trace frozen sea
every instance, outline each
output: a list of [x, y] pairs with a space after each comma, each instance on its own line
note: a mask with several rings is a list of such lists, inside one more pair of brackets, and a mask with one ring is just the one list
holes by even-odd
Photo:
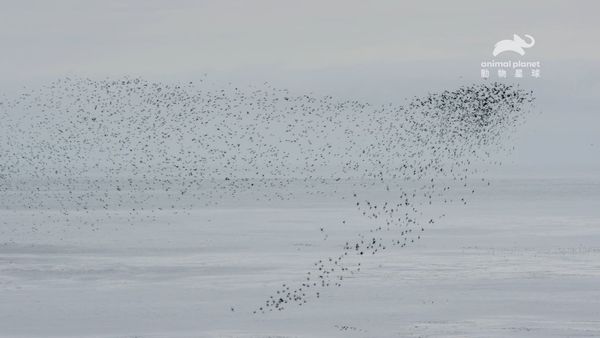
[[362, 230], [367, 220], [351, 205], [331, 192], [259, 204], [247, 196], [189, 210], [147, 210], [149, 217], [129, 218], [126, 210], [117, 209], [70, 212], [70, 222], [61, 222], [62, 210], [25, 208], [10, 203], [19, 192], [4, 191], [0, 220], [0, 337], [100, 337], [104, 338], [285, 337], [600, 337], [600, 179], [493, 179], [490, 187], [477, 192], [466, 206], [438, 206], [447, 216], [426, 229], [421, 239], [408, 247], [392, 249], [363, 261], [363, 271], [345, 280], [343, 287], [323, 289], [320, 299], [313, 298], [304, 306], [291, 306], [284, 311], [255, 315], [250, 313], [283, 283], [293, 284], [301, 280], [315, 260], [339, 253], [345, 240]]

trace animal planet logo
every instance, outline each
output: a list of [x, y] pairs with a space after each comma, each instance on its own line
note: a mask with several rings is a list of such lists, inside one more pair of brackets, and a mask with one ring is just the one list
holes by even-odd
[[[529, 77], [536, 78], [541, 77], [541, 65], [540, 61], [507, 60], [501, 61], [492, 60], [481, 62], [481, 78], [489, 79], [491, 75], [490, 68], [494, 69], [498, 78], [507, 78], [511, 73], [513, 78], [523, 78], [527, 76], [526, 74], [529, 73]], [[536, 42], [532, 35], [524, 34], [528, 41], [527, 41], [515, 33], [512, 40], [502, 40], [496, 43], [492, 53], [494, 57], [506, 52], [512, 52], [524, 56], [526, 52], [525, 49], [533, 47]]]
[[529, 40], [529, 42], [526, 41], [518, 35], [514, 33], [513, 40], [502, 40], [496, 43], [492, 55], [496, 56], [502, 53], [510, 51], [517, 53], [522, 56], [525, 55], [525, 48], [532, 48], [535, 44], [535, 39], [530, 35], [524, 34]]

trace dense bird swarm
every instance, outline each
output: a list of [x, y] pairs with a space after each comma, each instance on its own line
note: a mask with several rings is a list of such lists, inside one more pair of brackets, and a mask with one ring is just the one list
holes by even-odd
[[[145, 218], [152, 222], [154, 211], [185, 210], [219, 203], [224, 197], [234, 198], [243, 192], [261, 191], [254, 198], [261, 201], [293, 199], [298, 190], [317, 195], [326, 187], [351, 186], [351, 191], [339, 189], [341, 196], [365, 216], [364, 230], [339, 244], [339, 255], [319, 259], [303, 278], [292, 285], [284, 284], [253, 312], [280, 310], [291, 304], [303, 304], [313, 297], [320, 297], [324, 288], [341, 285], [345, 277], [360, 271], [361, 258], [395, 247], [403, 247], [419, 239], [423, 231], [441, 216], [426, 212], [428, 204], [467, 203], [467, 196], [475, 191], [467, 186], [469, 177], [477, 171], [474, 163], [493, 162], [491, 154], [506, 150], [506, 140], [523, 120], [533, 100], [532, 93], [509, 85], [497, 83], [478, 84], [412, 99], [405, 105], [374, 105], [357, 101], [340, 101], [330, 96], [298, 95], [267, 85], [244, 88], [211, 85], [206, 83], [164, 84], [136, 78], [101, 80], [65, 78], [15, 97], [1, 100], [0, 187], [7, 199], [0, 201], [1, 208], [58, 209], [63, 213], [48, 221], [65, 221], [97, 232], [104, 219], [79, 225], [75, 214], [83, 212], [122, 209], [128, 212], [130, 219]], [[378, 198], [371, 198], [363, 193], [367, 187], [382, 190]], [[459, 188], [466, 193], [458, 199], [448, 191]], [[36, 232], [38, 224], [28, 224]]]

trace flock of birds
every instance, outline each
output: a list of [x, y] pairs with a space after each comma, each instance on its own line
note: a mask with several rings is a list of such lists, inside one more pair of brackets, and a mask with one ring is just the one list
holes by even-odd
[[[96, 222], [78, 223], [76, 214], [121, 209], [127, 212], [131, 222], [142, 217], [156, 221], [155, 213], [189, 209], [216, 204], [224, 198], [235, 198], [245, 192], [262, 191], [254, 197], [262, 201], [293, 199], [299, 185], [308, 194], [320, 194], [325, 186], [344, 194], [347, 189], [336, 189], [342, 186], [351, 186], [349, 196], [341, 196], [365, 217], [364, 231], [339, 244], [339, 254], [318, 260], [304, 278], [293, 285], [283, 284], [252, 312], [259, 313], [282, 310], [292, 304], [303, 305], [312, 297], [320, 297], [324, 288], [341, 286], [344, 278], [360, 271], [362, 258], [396, 247], [404, 247], [419, 239], [426, 227], [439, 219], [426, 212], [427, 206], [448, 203], [467, 203], [468, 195], [474, 193], [468, 179], [479, 171], [474, 163], [495, 162], [493, 154], [509, 149], [506, 141], [525, 117], [533, 100], [531, 92], [507, 84], [495, 83], [476, 84], [412, 99], [405, 105], [376, 105], [350, 100], [337, 100], [331, 96], [298, 95], [265, 84], [255, 87], [216, 86], [206, 82], [169, 84], [130, 78], [97, 80], [85, 78], [63, 78], [40, 88], [29, 90], [16, 97], [0, 99], [0, 193], [7, 197], [0, 200], [0, 209], [61, 209], [60, 219], [96, 231], [106, 221], [99, 216]], [[363, 193], [367, 189], [381, 191], [376, 198]], [[31, 224], [31, 231], [37, 231], [39, 225]]]

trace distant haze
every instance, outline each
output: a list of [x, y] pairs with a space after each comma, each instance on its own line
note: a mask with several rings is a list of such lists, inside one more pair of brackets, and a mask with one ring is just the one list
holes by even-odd
[[600, 26], [597, 19], [600, 6], [596, 1], [561, 2], [555, 1], [440, 2], [435, 4], [425, 2], [405, 4], [397, 1], [301, 1], [149, 1], [3, 1], [0, 13], [0, 91], [8, 95], [18, 92], [22, 85], [34, 85], [68, 75], [97, 77], [131, 75], [160, 80], [192, 80], [205, 76], [220, 81], [232, 81], [243, 85], [267, 82], [299, 92], [313, 92], [374, 102], [400, 102], [412, 96], [480, 81], [480, 62], [492, 60], [493, 44], [500, 40], [512, 38], [513, 34], [531, 34], [537, 41], [523, 58], [516, 55], [498, 55], [498, 61], [508, 58], [542, 61], [541, 79], [521, 79], [523, 86], [535, 90], [540, 114], [532, 117], [518, 135], [515, 153], [508, 166], [499, 170], [498, 175], [538, 176], [567, 176], [594, 175], [600, 171], [600, 47], [597, 36]]

